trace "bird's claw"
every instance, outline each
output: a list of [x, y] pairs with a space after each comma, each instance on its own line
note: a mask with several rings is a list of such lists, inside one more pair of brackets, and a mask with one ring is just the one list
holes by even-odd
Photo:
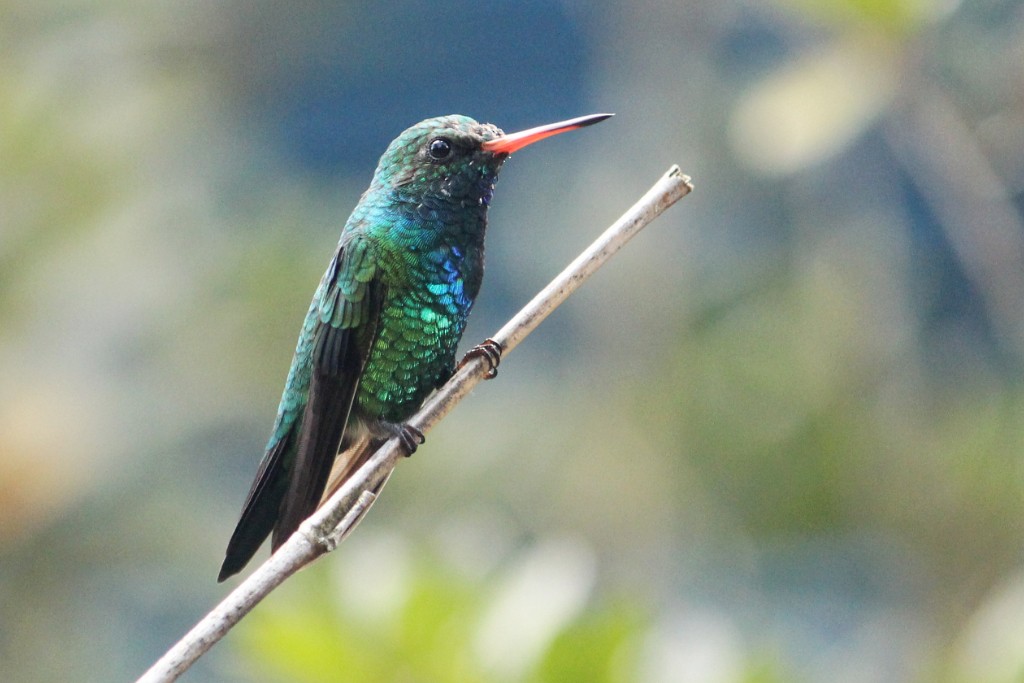
[[487, 363], [489, 367], [488, 371], [483, 379], [493, 379], [497, 374], [499, 365], [502, 357], [503, 349], [500, 343], [490, 338], [488, 338], [479, 344], [473, 347], [468, 351], [460, 362], [456, 370], [460, 369], [472, 359], [478, 357], [483, 358]]
[[416, 452], [418, 446], [425, 442], [425, 437], [419, 429], [409, 424], [402, 424], [399, 429], [397, 435], [405, 452], [405, 457], [409, 457]]

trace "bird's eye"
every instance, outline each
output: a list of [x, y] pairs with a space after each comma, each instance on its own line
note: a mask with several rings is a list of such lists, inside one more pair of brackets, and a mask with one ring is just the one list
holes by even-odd
[[431, 141], [428, 146], [428, 154], [435, 160], [442, 160], [446, 158], [450, 155], [452, 150], [451, 143], [447, 140], [443, 138], [438, 138]]

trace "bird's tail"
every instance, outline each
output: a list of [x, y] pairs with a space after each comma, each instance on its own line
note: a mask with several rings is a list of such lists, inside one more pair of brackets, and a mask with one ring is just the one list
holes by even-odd
[[288, 483], [288, 472], [285, 463], [293, 458], [294, 444], [293, 434], [289, 432], [286, 436], [272, 443], [260, 463], [258, 472], [243, 507], [242, 513], [229, 542], [218, 579], [220, 583], [242, 569], [251, 559], [275, 526]]

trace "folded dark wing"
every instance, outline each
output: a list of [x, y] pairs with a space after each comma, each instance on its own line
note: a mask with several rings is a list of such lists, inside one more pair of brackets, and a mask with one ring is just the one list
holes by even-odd
[[357, 238], [344, 245], [329, 268], [319, 304], [319, 317], [315, 332], [309, 393], [297, 439], [294, 467], [273, 534], [271, 546], [275, 549], [288, 538], [318, 505], [344, 434], [362, 373], [376, 334], [384, 293], [372, 252], [365, 240]]

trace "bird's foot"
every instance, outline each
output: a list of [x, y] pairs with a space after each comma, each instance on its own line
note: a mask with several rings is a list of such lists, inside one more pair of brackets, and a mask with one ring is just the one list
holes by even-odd
[[457, 367], [456, 372], [460, 369], [468, 362], [472, 359], [478, 357], [483, 358], [487, 363], [489, 367], [488, 371], [483, 379], [493, 379], [497, 374], [503, 351], [501, 344], [491, 338], [487, 338], [481, 343], [471, 348], [465, 355]]
[[409, 424], [401, 424], [396, 435], [398, 437], [405, 452], [405, 457], [410, 457], [417, 449], [419, 445], [425, 443], [425, 437], [419, 429]]
[[375, 441], [374, 450], [388, 440], [394, 438], [398, 439], [405, 456], [408, 457], [415, 453], [419, 445], [425, 443], [425, 437], [421, 430], [408, 423], [391, 422], [380, 420], [373, 424], [372, 437]]

